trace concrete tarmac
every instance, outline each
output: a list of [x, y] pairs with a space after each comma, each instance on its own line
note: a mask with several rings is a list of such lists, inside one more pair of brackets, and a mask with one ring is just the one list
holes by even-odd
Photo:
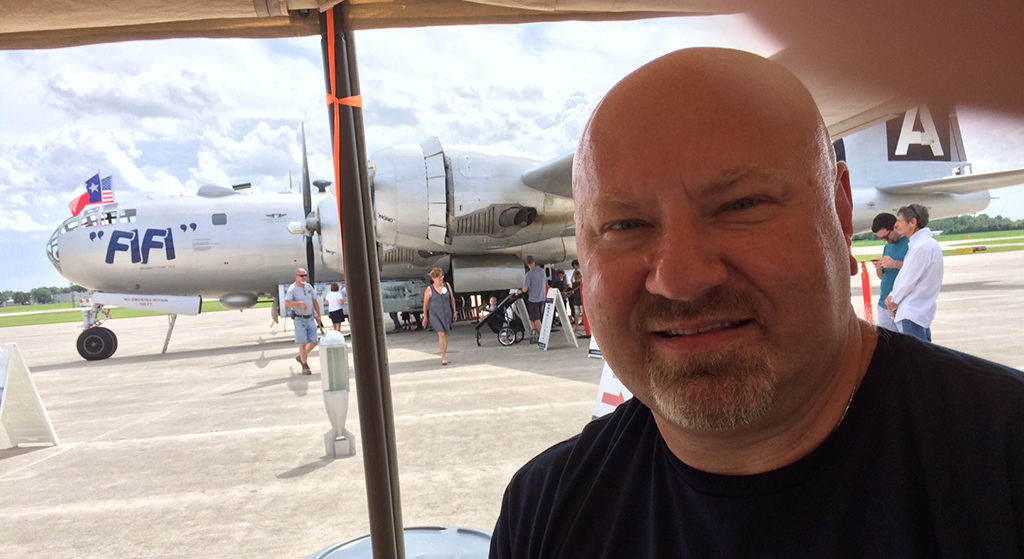
[[[270, 329], [269, 311], [263, 309], [179, 318], [166, 355], [159, 355], [168, 323], [164, 316], [108, 321], [119, 338], [119, 350], [109, 361], [85, 362], [74, 349], [79, 323], [0, 329], [0, 343], [17, 342], [62, 443], [58, 447], [12, 447], [0, 429], [0, 557], [167, 557], [204, 556], [303, 557], [322, 548], [369, 532], [355, 384], [347, 424], [356, 433], [357, 453], [353, 458], [326, 459], [322, 437], [330, 427], [324, 410], [317, 352], [311, 360], [313, 376], [301, 376], [291, 330]], [[602, 362], [587, 357], [587, 340], [574, 349], [556, 332], [548, 352], [523, 343], [505, 348], [485, 326], [482, 348], [475, 344], [473, 324], [457, 322], [449, 350], [450, 366], [441, 367], [436, 334], [419, 331], [388, 335], [390, 370], [395, 407], [404, 526], [455, 525], [491, 530], [506, 482], [521, 464], [555, 442], [575, 434], [592, 416]], [[945, 282], [933, 331], [935, 342], [1020, 368], [1024, 365], [1019, 343], [1024, 331], [1024, 252], [947, 257]], [[859, 276], [853, 278], [853, 306], [863, 313]]]

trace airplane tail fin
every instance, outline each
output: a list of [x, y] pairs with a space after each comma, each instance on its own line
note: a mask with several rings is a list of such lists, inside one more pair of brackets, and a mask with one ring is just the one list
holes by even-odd
[[882, 187], [931, 180], [938, 178], [970, 174], [971, 170], [964, 151], [963, 143], [955, 108], [930, 107], [923, 105], [909, 109], [901, 116], [835, 141], [837, 159], [846, 161], [854, 181], [860, 186]]

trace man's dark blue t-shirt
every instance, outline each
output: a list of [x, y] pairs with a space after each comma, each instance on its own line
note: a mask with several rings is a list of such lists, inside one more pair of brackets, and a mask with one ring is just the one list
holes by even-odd
[[750, 477], [714, 475], [690, 468], [669, 452], [646, 406], [634, 399], [620, 406], [615, 413], [590, 423], [579, 436], [552, 447], [518, 471], [507, 489], [492, 540], [492, 558], [808, 557], [1024, 557], [1024, 376], [1018, 371], [895, 333], [880, 331], [877, 349], [863, 381], [841, 425], [818, 449], [790, 466]]

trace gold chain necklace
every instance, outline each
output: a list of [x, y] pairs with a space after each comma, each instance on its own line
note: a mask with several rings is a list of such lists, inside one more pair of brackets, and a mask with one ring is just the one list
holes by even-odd
[[845, 418], [852, 404], [852, 402], [859, 388], [860, 380], [854, 385], [854, 386], [851, 392], [846, 405], [841, 416], [835, 426], [833, 431], [839, 427]]

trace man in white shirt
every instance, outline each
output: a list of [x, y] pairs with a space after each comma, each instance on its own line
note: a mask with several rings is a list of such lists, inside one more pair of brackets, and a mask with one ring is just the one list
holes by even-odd
[[895, 228], [898, 233], [909, 238], [909, 247], [900, 272], [886, 301], [886, 307], [893, 315], [899, 331], [926, 341], [931, 341], [930, 327], [936, 312], [937, 298], [941, 289], [943, 273], [943, 256], [941, 248], [928, 227], [928, 210], [923, 206], [916, 203], [898, 209]]

